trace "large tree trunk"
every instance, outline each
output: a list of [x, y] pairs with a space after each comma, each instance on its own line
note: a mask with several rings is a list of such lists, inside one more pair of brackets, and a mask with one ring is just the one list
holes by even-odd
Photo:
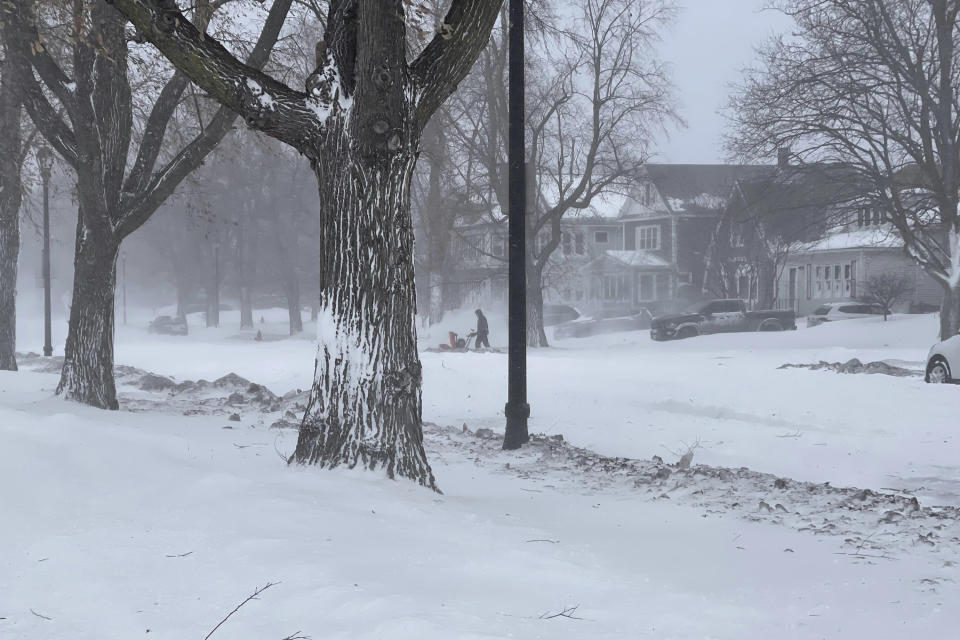
[[252, 298], [250, 287], [244, 284], [240, 288], [240, 329], [254, 329]]
[[532, 347], [549, 347], [544, 326], [542, 271], [537, 265], [528, 265], [527, 300], [527, 346]]
[[421, 366], [416, 346], [414, 258], [409, 189], [415, 160], [416, 141], [409, 132], [400, 142], [398, 134], [390, 138], [391, 151], [370, 147], [366, 140], [352, 143], [349, 136], [341, 130], [329, 132], [328, 147], [321, 150], [316, 167], [320, 188], [321, 224], [320, 259], [318, 349], [313, 388], [291, 462], [332, 467], [342, 465], [384, 469], [389, 477], [403, 476], [435, 489], [435, 481], [424, 451], [421, 418]]
[[429, 325], [435, 325], [442, 321], [444, 313], [444, 300], [443, 296], [444, 280], [445, 279], [443, 273], [438, 271], [431, 271], [428, 275], [428, 311], [427, 315]]
[[289, 335], [295, 335], [303, 332], [303, 328], [300, 301], [300, 285], [295, 273], [290, 273], [287, 276], [284, 286], [288, 309], [289, 325]]
[[0, 74], [0, 370], [17, 371], [15, 354], [16, 342], [16, 300], [17, 266], [20, 246], [19, 215], [21, 200], [20, 160], [21, 146], [20, 121], [21, 107], [19, 91], [13, 73], [12, 65], [8, 61], [3, 64]]
[[16, 299], [17, 265], [20, 245], [19, 222], [19, 203], [20, 195], [19, 184], [16, 189], [11, 188], [5, 178], [0, 184], [0, 370], [17, 371], [17, 366], [15, 354], [16, 342]]
[[250, 273], [251, 269], [248, 263], [246, 241], [246, 231], [247, 209], [244, 205], [238, 225], [237, 234], [237, 254], [239, 289], [240, 307], [240, 329], [253, 329], [254, 325], [253, 319], [252, 298], [250, 283]]
[[941, 304], [940, 321], [940, 339], [945, 340], [953, 336], [957, 335], [960, 330], [960, 286], [950, 288], [947, 284], [944, 287], [944, 293]]
[[65, 358], [57, 393], [68, 399], [105, 409], [118, 409], [113, 371], [114, 361], [113, 343], [116, 266], [119, 244], [110, 232], [85, 225], [82, 211], [77, 232], [73, 293], [68, 334], [65, 346]]

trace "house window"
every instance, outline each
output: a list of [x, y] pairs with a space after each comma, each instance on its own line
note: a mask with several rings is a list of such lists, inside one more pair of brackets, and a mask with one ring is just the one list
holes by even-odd
[[563, 232], [562, 237], [562, 249], [564, 255], [570, 255], [572, 252], [572, 245], [571, 234], [568, 232]]
[[660, 228], [657, 224], [650, 226], [642, 226], [637, 228], [636, 233], [636, 248], [639, 250], [658, 250], [661, 248], [660, 241]]
[[854, 267], [852, 263], [831, 265], [817, 266], [815, 271], [814, 298], [848, 298], [855, 296], [855, 278]]
[[465, 237], [457, 238], [455, 242], [455, 251], [464, 261], [476, 261], [480, 259], [480, 250], [478, 247], [478, 243], [482, 242], [482, 236], [474, 236], [472, 237]]
[[626, 299], [629, 290], [628, 285], [628, 276], [624, 275], [605, 275], [600, 278], [600, 298], [606, 301], [618, 301]]
[[652, 195], [652, 184], [646, 183], [644, 189], [643, 204], [646, 206], [650, 206], [653, 200]]
[[886, 221], [886, 215], [884, 211], [877, 207], [861, 207], [858, 209], [857, 220], [858, 227], [876, 226], [881, 224]]
[[742, 248], [744, 245], [744, 239], [742, 233], [738, 232], [731, 233], [731, 246], [737, 248]]
[[576, 232], [574, 235], [574, 250], [577, 255], [584, 255], [585, 252], [584, 235], [582, 232]]
[[550, 234], [546, 233], [541, 233], [537, 235], [537, 254], [539, 255], [543, 253], [546, 247], [550, 243], [551, 239]]
[[594, 240], [596, 244], [606, 244], [609, 240], [608, 236], [608, 232], [604, 231], [596, 231], [595, 234], [595, 240]]
[[682, 272], [678, 274], [678, 284], [692, 284], [692, 274], [688, 272]]
[[640, 274], [638, 282], [638, 301], [651, 301], [656, 300], [656, 274]]
[[506, 246], [507, 242], [505, 237], [500, 235], [495, 235], [491, 237], [491, 252], [493, 256], [500, 258], [506, 256]]

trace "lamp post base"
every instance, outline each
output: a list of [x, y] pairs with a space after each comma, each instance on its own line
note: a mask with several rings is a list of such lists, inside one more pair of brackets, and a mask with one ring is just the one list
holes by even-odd
[[527, 403], [512, 403], [508, 402], [505, 407], [506, 425], [505, 437], [502, 448], [505, 450], [516, 450], [529, 441], [528, 424], [528, 420], [530, 413], [530, 405]]
[[53, 351], [52, 347], [46, 346], [43, 348], [43, 352], [44, 356], [48, 357], [52, 356]]

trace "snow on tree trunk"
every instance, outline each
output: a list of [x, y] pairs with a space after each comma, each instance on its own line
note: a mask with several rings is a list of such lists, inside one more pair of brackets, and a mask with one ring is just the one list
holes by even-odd
[[410, 182], [414, 168], [416, 143], [409, 131], [401, 143], [399, 133], [389, 137], [391, 153], [377, 152], [360, 143], [353, 144], [342, 128], [328, 133], [328, 146], [318, 156], [316, 172], [320, 186], [321, 226], [328, 231], [321, 236], [318, 323], [318, 350], [313, 387], [291, 462], [329, 467], [343, 466], [385, 470], [389, 477], [404, 476], [432, 488], [437, 488], [424, 451], [421, 418], [421, 366], [416, 346], [416, 301], [414, 275], [413, 229], [410, 217]]
[[74, 280], [68, 335], [65, 345], [65, 357], [57, 394], [69, 399], [103, 409], [118, 409], [113, 371], [114, 359], [113, 344], [116, 267], [119, 245], [108, 231], [100, 230], [85, 225], [81, 213], [78, 229], [75, 253]]
[[955, 287], [946, 291], [941, 303], [940, 334], [941, 340], [945, 340], [960, 333], [960, 286]]

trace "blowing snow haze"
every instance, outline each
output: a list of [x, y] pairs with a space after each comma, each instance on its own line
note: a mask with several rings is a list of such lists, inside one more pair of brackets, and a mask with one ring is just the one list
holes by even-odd
[[[314, 0], [0, 2], [0, 522], [0, 639], [149, 637], [207, 640], [598, 639], [843, 640], [953, 637], [960, 626], [960, 385], [960, 132], [960, 7], [945, 0], [785, 0], [772, 9], [764, 1]], [[511, 110], [510, 12], [524, 7], [525, 111]]]

